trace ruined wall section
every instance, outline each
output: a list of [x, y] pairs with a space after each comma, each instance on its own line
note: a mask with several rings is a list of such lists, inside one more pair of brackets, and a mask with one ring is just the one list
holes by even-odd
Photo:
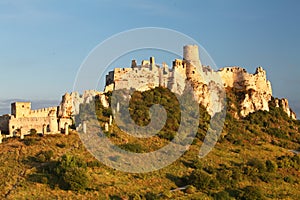
[[18, 118], [12, 117], [9, 121], [8, 126], [9, 124], [9, 135], [13, 136], [14, 135], [19, 134], [17, 133], [21, 134], [21, 133], [25, 135], [30, 134], [30, 130], [33, 129], [35, 129], [38, 133], [42, 133], [43, 131], [43, 125], [45, 125], [48, 127], [48, 131], [50, 131], [50, 118], [48, 117], [42, 117], [44, 118], [39, 117], [35, 117], [27, 118], [28, 117], [22, 118]]
[[250, 113], [261, 110], [269, 111], [269, 107], [268, 103], [272, 97], [272, 90], [270, 81], [268, 81], [266, 75], [266, 71], [262, 67], [258, 67], [253, 75], [249, 73], [244, 69], [239, 67], [227, 67], [221, 69], [218, 71], [223, 81], [225, 87], [228, 87], [245, 92], [245, 97], [240, 103], [240, 113], [242, 117], [246, 116]]
[[4, 132], [9, 132], [9, 128], [8, 124], [11, 117], [10, 115], [2, 115], [4, 116], [0, 116], [0, 130]]
[[[170, 78], [174, 74], [165, 63], [163, 67], [156, 65], [153, 57], [151, 57], [149, 61], [144, 59], [139, 67], [134, 61], [131, 68], [115, 68], [113, 72], [107, 76], [107, 81], [108, 79], [110, 84], [106, 84], [105, 91], [117, 90], [122, 89], [135, 89], [139, 91], [145, 91], [159, 86], [168, 87], [172, 85], [169, 84]], [[111, 77], [113, 74], [113, 81], [111, 81]], [[113, 83], [113, 88], [112, 86]]]

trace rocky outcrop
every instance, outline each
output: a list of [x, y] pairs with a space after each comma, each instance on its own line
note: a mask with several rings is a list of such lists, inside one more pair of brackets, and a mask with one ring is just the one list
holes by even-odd
[[65, 93], [62, 98], [62, 100], [59, 106], [58, 116], [62, 118], [66, 118], [71, 116], [73, 112], [72, 101], [71, 95], [69, 93]]
[[270, 81], [267, 80], [266, 75], [266, 71], [262, 67], [258, 67], [253, 75], [249, 73], [244, 69], [239, 67], [227, 67], [219, 70], [219, 73], [223, 81], [225, 87], [233, 88], [236, 90], [245, 92], [245, 97], [240, 102], [240, 115], [243, 117], [247, 116], [250, 113], [260, 110], [269, 111], [269, 107], [268, 103], [272, 97], [272, 90]]
[[109, 104], [107, 98], [103, 92], [101, 92], [94, 90], [88, 90], [84, 91], [83, 95], [81, 95], [77, 92], [72, 92], [71, 94], [67, 93], [63, 95], [62, 100], [59, 107], [59, 112], [58, 116], [63, 118], [66, 117], [70, 117], [70, 116], [79, 114], [80, 108], [80, 104], [90, 103], [90, 102], [94, 100], [94, 98], [99, 98], [99, 99], [101, 103], [105, 108], [109, 107]]
[[296, 119], [296, 115], [289, 106], [288, 100], [285, 98], [281, 99], [277, 99], [276, 97], [275, 102], [275, 107], [280, 108], [282, 108], [285, 113], [287, 113], [288, 117], [290, 117], [295, 120]]
[[245, 98], [243, 100], [240, 105], [240, 115], [243, 117], [247, 116], [250, 113], [252, 113], [259, 110], [269, 111], [269, 107], [268, 102], [269, 102], [271, 98], [270, 94], [265, 94], [267, 93], [260, 92], [253, 90], [248, 90], [248, 93], [245, 94]]

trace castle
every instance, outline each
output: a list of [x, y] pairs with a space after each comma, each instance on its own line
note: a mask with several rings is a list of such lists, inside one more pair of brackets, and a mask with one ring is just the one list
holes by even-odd
[[[143, 91], [160, 86], [169, 88], [173, 92], [181, 95], [188, 80], [190, 82], [193, 88], [196, 100], [205, 107], [208, 109], [209, 114], [213, 115], [215, 111], [214, 104], [215, 104], [212, 99], [212, 91], [216, 91], [221, 92], [223, 88], [233, 88], [236, 90], [245, 92], [245, 98], [240, 102], [239, 113], [243, 118], [250, 113], [260, 110], [269, 111], [269, 102], [272, 98], [272, 90], [270, 81], [267, 80], [266, 76], [266, 72], [262, 67], [258, 67], [255, 73], [251, 74], [241, 67], [226, 67], [216, 71], [212, 70], [209, 66], [202, 65], [199, 56], [198, 45], [188, 45], [183, 47], [183, 59], [174, 59], [171, 69], [164, 62], [161, 67], [155, 63], [155, 58], [150, 56], [150, 60], [143, 60], [139, 66], [136, 61], [132, 59], [131, 68], [116, 68], [108, 73], [106, 80], [105, 92], [122, 89], [134, 89], [139, 91]], [[276, 106], [281, 107], [292, 119], [296, 119], [296, 115], [289, 107], [287, 99], [276, 99]], [[214, 101], [221, 101], [217, 97]]]
[[[240, 101], [237, 115], [244, 117], [253, 112], [260, 110], [269, 111], [269, 103], [272, 98], [272, 91], [271, 84], [266, 77], [266, 71], [260, 67], [257, 68], [255, 74], [250, 74], [245, 69], [238, 67], [226, 67], [216, 71], [212, 70], [209, 66], [202, 65], [199, 55], [198, 46], [194, 45], [188, 45], [183, 47], [183, 59], [174, 59], [171, 69], [164, 62], [161, 66], [155, 63], [155, 58], [150, 56], [150, 60], [144, 60], [138, 66], [136, 60], [132, 60], [131, 68], [116, 68], [108, 73], [106, 77], [106, 83], [104, 93], [93, 90], [86, 90], [83, 95], [79, 95], [77, 92], [67, 93], [63, 96], [60, 105], [56, 107], [45, 108], [32, 111], [30, 102], [16, 102], [11, 104], [11, 114], [0, 116], [0, 144], [3, 138], [1, 131], [8, 137], [18, 136], [22, 138], [26, 135], [34, 132], [46, 134], [63, 133], [68, 134], [69, 125], [73, 125], [72, 116], [79, 113], [80, 104], [91, 102], [94, 98], [98, 98], [104, 107], [109, 107], [108, 97], [104, 94], [109, 91], [124, 89], [134, 89], [140, 91], [145, 91], [159, 86], [168, 88], [173, 92], [177, 94], [182, 95], [188, 81], [191, 85], [194, 92], [194, 96], [198, 103], [204, 106], [211, 116], [222, 109], [221, 107], [215, 108], [216, 102], [220, 102], [223, 94], [224, 88], [232, 88], [245, 94]], [[275, 106], [280, 107], [286, 112], [289, 117], [296, 120], [296, 114], [289, 108], [288, 99], [275, 99]], [[212, 95], [215, 91], [219, 95]]]
[[49, 134], [62, 133], [68, 134], [68, 128], [72, 123], [71, 116], [64, 111], [63, 109], [59, 109], [59, 107], [52, 107], [35, 110], [31, 109], [31, 102], [15, 102], [11, 104], [11, 114], [0, 116], [0, 131], [7, 134], [4, 136], [9, 137], [18, 136], [22, 138], [27, 135], [33, 132], [45, 134]]

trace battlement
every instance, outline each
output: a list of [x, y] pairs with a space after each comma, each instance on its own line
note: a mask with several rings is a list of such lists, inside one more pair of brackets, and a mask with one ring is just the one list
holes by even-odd
[[57, 107], [47, 107], [49, 108], [44, 108], [35, 110], [31, 110], [28, 117], [46, 117], [50, 115], [48, 114], [52, 111], [55, 111], [53, 112], [57, 113]]

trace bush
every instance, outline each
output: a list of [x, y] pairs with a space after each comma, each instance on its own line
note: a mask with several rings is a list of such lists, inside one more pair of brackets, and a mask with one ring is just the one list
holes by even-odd
[[196, 192], [196, 188], [192, 185], [188, 185], [185, 190], [186, 193], [188, 194], [192, 194]]
[[76, 191], [82, 190], [86, 188], [88, 184], [88, 177], [86, 172], [85, 169], [78, 167], [72, 167], [68, 169], [67, 169], [63, 175], [63, 179], [67, 186], [67, 190], [68, 189]]
[[260, 200], [265, 199], [263, 194], [259, 187], [252, 186], [248, 186], [242, 189], [243, 192], [242, 197], [241, 199], [246, 200]]
[[25, 137], [23, 141], [23, 143], [27, 146], [35, 145], [39, 140], [40, 139], [28, 137], [27, 138]]
[[60, 148], [62, 148], [66, 147], [66, 144], [64, 143], [57, 143], [56, 146]]
[[36, 129], [30, 129], [30, 135], [36, 135], [37, 133]]
[[267, 160], [266, 163], [266, 168], [268, 172], [275, 172], [276, 171], [278, 167], [276, 163], [270, 160]]
[[102, 166], [102, 163], [101, 162], [97, 160], [94, 160], [87, 163], [88, 168], [89, 167], [98, 167]]
[[157, 134], [160, 138], [165, 139], [170, 141], [173, 140], [176, 135], [176, 132], [170, 131], [161, 131]]
[[61, 182], [61, 185], [66, 189], [74, 190], [77, 191], [82, 190], [86, 188], [89, 182], [89, 180], [86, 171], [86, 163], [80, 159], [74, 156], [68, 155], [63, 155], [59, 161], [54, 171], [56, 175], [60, 178]]
[[120, 148], [125, 149], [123, 150], [130, 151], [136, 153], [141, 153], [143, 152], [143, 148], [140, 144], [136, 143], [126, 143], [128, 144], [124, 144], [120, 145]]
[[222, 184], [227, 184], [231, 181], [232, 171], [223, 169], [224, 170], [221, 170], [217, 171], [217, 175], [216, 176], [217, 180]]
[[189, 178], [189, 183], [194, 186], [198, 189], [200, 190], [204, 190], [208, 188], [209, 185], [211, 180], [211, 176], [207, 173], [200, 169], [197, 169], [193, 171]]
[[231, 198], [228, 192], [224, 191], [223, 191], [213, 194], [213, 198], [216, 200], [230, 200]]
[[49, 151], [43, 151], [39, 152], [36, 156], [36, 161], [39, 162], [49, 162], [53, 156], [53, 151], [51, 150], [47, 150]]
[[163, 192], [162, 196], [164, 199], [168, 198], [168, 199], [172, 198], [173, 195], [172, 195], [171, 191], [168, 190], [168, 191]]
[[190, 167], [196, 169], [201, 169], [202, 167], [202, 161], [201, 163], [200, 159], [194, 159], [191, 164]]
[[271, 181], [275, 178], [274, 177], [272, 173], [264, 173], [260, 175], [259, 178], [263, 181], [267, 183], [273, 182]]
[[285, 176], [287, 177], [284, 177], [284, 181], [288, 183], [294, 183], [294, 181], [293, 177], [289, 176]]
[[262, 173], [260, 172], [265, 172], [266, 170], [266, 168], [265, 163], [260, 160], [256, 158], [254, 158], [250, 160], [247, 162], [247, 165], [255, 168], [258, 169], [259, 172]]

